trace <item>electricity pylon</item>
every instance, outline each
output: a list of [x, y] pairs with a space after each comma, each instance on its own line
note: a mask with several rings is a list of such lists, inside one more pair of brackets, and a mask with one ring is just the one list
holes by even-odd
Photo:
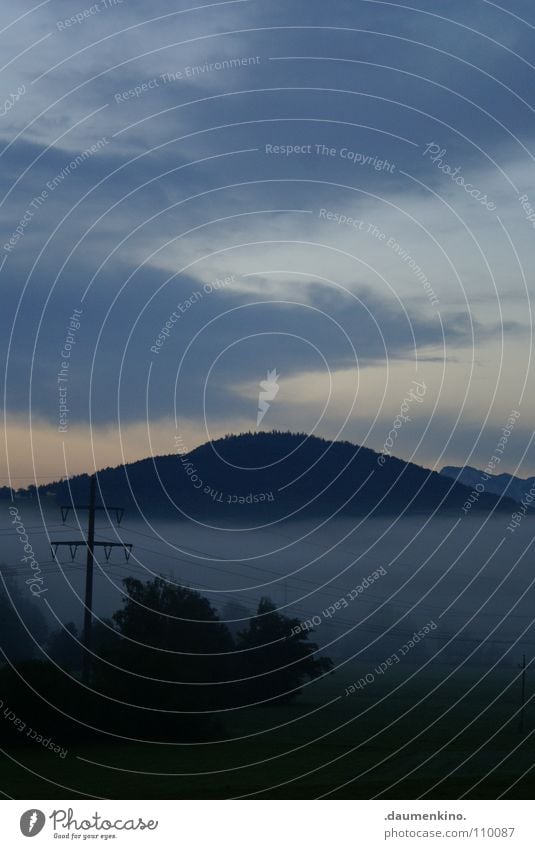
[[51, 541], [54, 559], [56, 559], [58, 546], [69, 546], [71, 559], [74, 560], [78, 547], [83, 546], [87, 547], [85, 595], [83, 637], [82, 678], [85, 684], [89, 682], [91, 671], [93, 585], [94, 550], [96, 546], [104, 548], [105, 557], [108, 561], [113, 547], [119, 547], [123, 549], [127, 562], [132, 548], [131, 543], [95, 541], [95, 516], [96, 510], [111, 510], [116, 512], [117, 524], [120, 524], [124, 510], [117, 507], [95, 506], [96, 488], [96, 474], [91, 474], [90, 480], [89, 505], [61, 505], [62, 519], [64, 523], [70, 509], [80, 510], [88, 509], [88, 523], [87, 538], [83, 540], [72, 540]]

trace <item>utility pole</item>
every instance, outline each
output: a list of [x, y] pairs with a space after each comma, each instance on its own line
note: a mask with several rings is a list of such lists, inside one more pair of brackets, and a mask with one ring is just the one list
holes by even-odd
[[51, 541], [54, 559], [56, 559], [58, 546], [69, 546], [71, 559], [74, 560], [79, 546], [87, 546], [86, 568], [83, 640], [84, 649], [82, 657], [82, 679], [84, 683], [88, 683], [91, 677], [92, 655], [91, 657], [92, 636], [93, 582], [94, 560], [94, 547], [103, 547], [106, 559], [109, 560], [112, 548], [119, 547], [123, 549], [127, 562], [130, 555], [132, 544], [127, 543], [95, 541], [95, 516], [96, 510], [111, 510], [116, 512], [117, 524], [120, 524], [124, 510], [119, 507], [96, 506], [96, 473], [90, 475], [89, 505], [61, 505], [61, 512], [64, 524], [71, 509], [79, 510], [88, 509], [88, 527], [86, 540]]
[[525, 708], [526, 680], [526, 657], [524, 652], [523, 657], [523, 661], [521, 667], [522, 671], [521, 680], [521, 708], [519, 718], [519, 730], [522, 734], [524, 730]]
[[85, 598], [83, 641], [85, 649], [82, 659], [82, 678], [85, 683], [90, 679], [90, 664], [89, 655], [92, 645], [92, 623], [93, 589], [94, 546], [95, 524], [95, 506], [96, 484], [96, 475], [92, 474], [90, 480], [90, 490], [88, 512], [87, 550], [86, 565]]

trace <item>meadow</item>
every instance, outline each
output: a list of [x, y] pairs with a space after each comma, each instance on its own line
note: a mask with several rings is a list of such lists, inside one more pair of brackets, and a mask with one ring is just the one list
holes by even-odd
[[345, 688], [369, 669], [363, 664], [349, 665], [309, 687], [294, 704], [229, 712], [224, 721], [224, 740], [200, 745], [160, 745], [135, 743], [70, 746], [65, 760], [37, 745], [6, 750], [0, 758], [0, 776], [11, 797], [52, 799], [71, 798], [296, 798], [426, 798], [430, 799], [475, 798], [531, 798], [535, 785], [532, 775], [534, 714], [528, 697], [522, 732], [519, 728], [520, 684], [514, 667], [499, 667], [491, 673], [483, 666], [457, 671], [446, 664], [429, 665], [423, 673], [418, 666], [407, 663], [390, 670], [356, 695], [344, 696]]

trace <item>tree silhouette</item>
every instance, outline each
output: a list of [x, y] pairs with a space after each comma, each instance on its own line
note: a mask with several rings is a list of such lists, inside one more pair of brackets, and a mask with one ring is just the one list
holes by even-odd
[[[134, 707], [120, 709], [120, 723], [127, 723], [136, 733], [157, 735], [161, 739], [205, 735], [210, 712], [226, 707], [229, 702], [229, 679], [233, 674], [233, 640], [227, 628], [219, 620], [208, 600], [195, 591], [176, 585], [162, 576], [145, 583], [131, 577], [124, 579], [125, 595], [122, 608], [112, 616], [115, 629], [101, 648], [101, 661], [96, 664], [95, 684], [100, 692]], [[115, 713], [110, 706], [110, 717]]]
[[315, 657], [318, 647], [315, 643], [309, 641], [310, 630], [292, 633], [299, 625], [299, 621], [277, 613], [275, 605], [269, 598], [262, 598], [258, 607], [257, 615], [250, 620], [249, 627], [238, 635], [237, 648], [243, 650], [242, 661], [247, 681], [249, 701], [271, 701], [277, 703], [288, 703], [302, 692], [302, 685], [307, 678], [311, 680], [328, 672], [333, 664], [328, 657]]
[[[26, 586], [21, 590], [17, 581], [14, 576], [6, 566], [0, 564], [0, 571], [6, 585], [0, 579], [0, 646], [7, 657], [13, 664], [25, 659], [41, 656], [38, 647], [46, 640], [48, 629], [45, 618], [38, 606], [37, 602], [33, 600], [29, 590]], [[4, 656], [0, 655], [0, 663], [4, 662]]]

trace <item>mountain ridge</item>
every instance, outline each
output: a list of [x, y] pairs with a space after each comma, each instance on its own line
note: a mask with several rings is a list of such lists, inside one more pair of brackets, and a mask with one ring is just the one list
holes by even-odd
[[[99, 493], [105, 505], [120, 504], [130, 510], [195, 518], [249, 516], [255, 524], [260, 514], [274, 520], [322, 515], [391, 515], [459, 511], [471, 490], [461, 483], [452, 482], [447, 476], [395, 457], [387, 457], [368, 448], [345, 441], [333, 441], [305, 434], [275, 431], [259, 431], [239, 434], [231, 434], [182, 454], [176, 453], [145, 458], [124, 465], [102, 469], [97, 473]], [[84, 474], [38, 488], [40, 495], [52, 496], [60, 503], [87, 503], [88, 475]], [[486, 492], [478, 499], [477, 510], [482, 511], [496, 510], [513, 512], [516, 502]]]
[[519, 503], [535, 485], [535, 476], [523, 478], [507, 473], [503, 473], [498, 475], [490, 474], [471, 466], [445, 466], [440, 472], [440, 474], [458, 481], [471, 489], [479, 484], [483, 484], [486, 492], [499, 496], [506, 496]]

